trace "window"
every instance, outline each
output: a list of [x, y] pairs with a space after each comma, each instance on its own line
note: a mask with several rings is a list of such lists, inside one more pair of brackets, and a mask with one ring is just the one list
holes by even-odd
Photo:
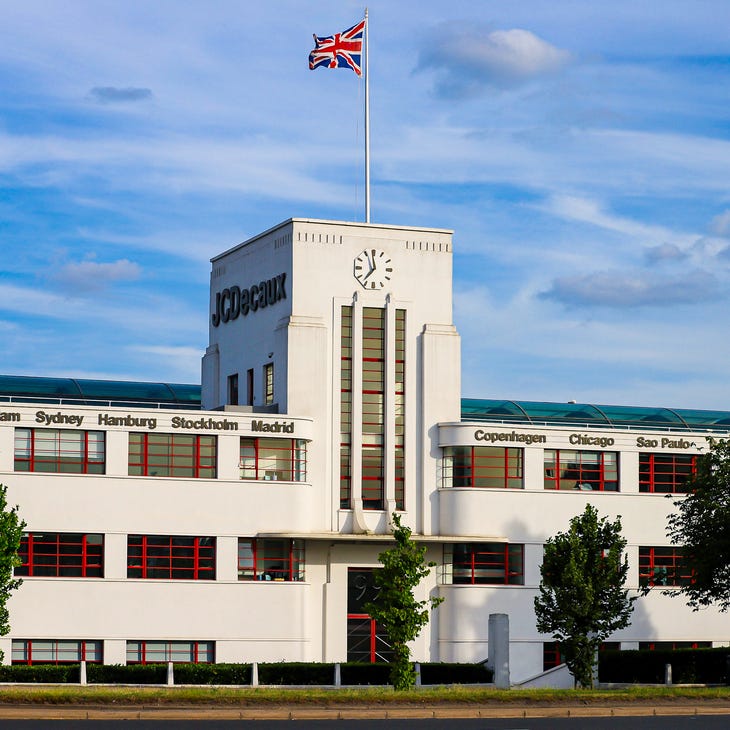
[[405, 392], [406, 318], [406, 310], [397, 309], [395, 313], [395, 391], [394, 395], [395, 417], [395, 493], [396, 509], [405, 511]]
[[445, 565], [451, 567], [451, 583], [456, 584], [517, 585], [524, 585], [524, 545], [503, 543], [460, 543], [445, 547]]
[[340, 508], [345, 509], [351, 508], [351, 449], [352, 425], [352, 306], [341, 306], [340, 373]]
[[687, 585], [692, 582], [692, 571], [685, 563], [683, 549], [675, 547], [639, 547], [639, 577], [641, 585], [656, 586], [676, 586]]
[[523, 489], [523, 449], [519, 448], [454, 446], [444, 449], [444, 487], [511, 488]]
[[214, 642], [202, 641], [127, 641], [126, 659], [128, 664], [141, 664], [174, 662], [175, 663], [214, 663]]
[[228, 384], [228, 399], [227, 401], [229, 405], [238, 405], [239, 401], [239, 391], [238, 374], [228, 375], [227, 386]]
[[543, 642], [543, 672], [560, 665], [564, 663], [564, 658], [561, 651], [559, 642], [552, 641], [550, 642]]
[[24, 640], [12, 640], [12, 664], [70, 664], [85, 661], [91, 663], [102, 663], [102, 642], [97, 640]]
[[685, 641], [673, 642], [666, 641], [662, 642], [639, 642], [639, 650], [657, 651], [666, 650], [691, 649], [708, 648], [712, 648], [712, 642], [706, 641]]
[[[386, 392], [386, 308], [365, 307], [361, 310], [362, 318], [361, 356], [353, 363], [353, 306], [342, 306], [340, 314], [340, 508], [347, 509], [352, 508], [352, 459], [357, 456], [352, 453], [353, 434], [361, 434], [360, 462], [361, 472], [356, 477], [360, 483], [355, 492], [356, 498], [361, 495], [363, 508], [369, 510], [381, 510], [385, 508], [385, 476], [386, 403], [393, 418], [393, 441], [387, 445], [393, 450], [394, 478], [393, 491], [396, 509], [405, 510], [405, 438], [406, 338], [406, 310], [397, 309], [394, 313], [394, 347], [388, 362], [393, 365], [394, 387]], [[353, 423], [353, 403], [361, 403], [361, 417], [358, 423]], [[353, 373], [361, 375], [361, 385], [357, 392], [353, 392]]]
[[215, 580], [216, 541], [214, 537], [159, 536], [128, 535], [128, 565], [127, 578], [199, 580]]
[[189, 478], [216, 478], [216, 436], [201, 435], [139, 433], [129, 433], [129, 476], [151, 476]]
[[16, 576], [43, 577], [91, 577], [102, 578], [104, 573], [104, 537], [100, 534], [50, 533], [36, 533], [23, 534], [18, 554], [22, 564], [14, 570]]
[[687, 491], [686, 483], [696, 472], [697, 455], [691, 454], [676, 454], [640, 453], [639, 470], [639, 492], [672, 493], [683, 493]]
[[247, 392], [246, 405], [254, 405], [254, 369], [247, 369]]
[[51, 429], [17, 428], [15, 432], [15, 471], [90, 474], [103, 474], [105, 470], [105, 433], [100, 431], [82, 431]]
[[238, 545], [238, 580], [283, 581], [304, 581], [304, 541], [293, 539], [257, 539], [239, 538]]
[[[559, 642], [553, 641], [543, 643], [543, 672], [563, 664], [565, 660], [561, 650]], [[602, 642], [598, 651], [620, 650], [620, 642]]]
[[384, 411], [385, 376], [385, 310], [380, 308], [363, 307], [362, 380], [362, 488], [363, 508], [369, 510], [384, 510], [384, 438], [385, 434]]
[[366, 611], [366, 604], [377, 601], [381, 589], [374, 582], [375, 571], [371, 568], [348, 568], [347, 627], [347, 661], [367, 663], [388, 662], [394, 658], [393, 649], [388, 636], [381, 624], [377, 623]]
[[619, 491], [618, 474], [618, 452], [560, 450], [546, 449], [544, 453], [544, 489], [599, 491]]
[[264, 404], [269, 405], [274, 403], [274, 367], [273, 363], [266, 363], [263, 368], [264, 388]]
[[252, 480], [306, 481], [306, 442], [298, 439], [260, 438], [253, 438], [243, 437], [240, 441], [240, 478]]

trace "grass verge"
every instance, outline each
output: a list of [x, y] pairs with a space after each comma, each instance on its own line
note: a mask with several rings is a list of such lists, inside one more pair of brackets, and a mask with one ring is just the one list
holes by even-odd
[[331, 690], [314, 688], [310, 689], [201, 687], [157, 687], [41, 686], [0, 686], [0, 705], [81, 705], [146, 706], [212, 705], [245, 707], [291, 705], [332, 707], [366, 705], [408, 706], [413, 707], [436, 705], [521, 705], [580, 704], [592, 705], [645, 703], [649, 702], [666, 704], [695, 702], [730, 703], [730, 687], [701, 688], [689, 687], [635, 687], [606, 690], [500, 690], [463, 686], [427, 688], [397, 693], [387, 688], [366, 688]]

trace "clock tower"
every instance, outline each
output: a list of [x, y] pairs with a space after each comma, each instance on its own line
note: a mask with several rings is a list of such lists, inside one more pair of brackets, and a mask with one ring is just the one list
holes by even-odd
[[323, 533], [385, 533], [391, 512], [398, 510], [415, 533], [427, 535], [438, 531], [430, 496], [438, 469], [437, 423], [460, 419], [460, 343], [452, 319], [452, 232], [446, 230], [300, 219], [290, 219], [228, 250], [212, 260], [208, 349], [203, 359], [203, 408], [282, 413], [314, 419], [314, 435], [308, 451], [308, 472], [312, 493], [310, 523]]

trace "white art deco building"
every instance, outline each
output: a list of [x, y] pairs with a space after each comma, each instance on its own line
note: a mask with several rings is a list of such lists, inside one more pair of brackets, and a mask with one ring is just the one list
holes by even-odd
[[[682, 553], [669, 545], [665, 532], [672, 494], [681, 493], [708, 436], [730, 434], [730, 413], [720, 412], [460, 399], [460, 339], [452, 320], [452, 232], [293, 218], [219, 255], [211, 263], [209, 344], [202, 363], [202, 387], [17, 377], [0, 378], [0, 478], [27, 524], [22, 550], [24, 584], [10, 600], [12, 633], [0, 640], [6, 662], [102, 661], [108, 664], [161, 661], [370, 661], [388, 656], [387, 641], [365, 612], [378, 553], [388, 546], [389, 515], [397, 511], [437, 565], [419, 592], [446, 598], [414, 646], [414, 658], [424, 661], [476, 661], [487, 657], [488, 614], [509, 614], [511, 679], [521, 681], [560, 661], [556, 647], [535, 629], [534, 604], [544, 543], [591, 503], [606, 517], [622, 516], [633, 589], [643, 579], [663, 586], [688, 578], [677, 569]], [[610, 638], [614, 646], [726, 645], [730, 638], [727, 617], [711, 609], [694, 614], [681, 601], [654, 590], [637, 602], [631, 626]]]

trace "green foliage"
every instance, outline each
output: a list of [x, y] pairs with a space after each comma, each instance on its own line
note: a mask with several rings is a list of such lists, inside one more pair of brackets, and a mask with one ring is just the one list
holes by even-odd
[[614, 683], [626, 683], [663, 684], [665, 680], [665, 664], [672, 665], [672, 681], [676, 684], [730, 684], [730, 648], [720, 648], [636, 650], [609, 650], [599, 652], [599, 676], [601, 682]]
[[58, 665], [0, 665], [0, 682], [35, 683], [78, 683], [80, 679], [80, 665], [78, 664]]
[[373, 663], [350, 662], [341, 664], [341, 681], [344, 686], [370, 685], [379, 686], [388, 684], [390, 669], [390, 665], [386, 663]]
[[282, 662], [278, 663], [262, 663], [258, 665], [259, 684], [270, 685], [286, 685], [290, 686], [307, 685], [330, 685], [334, 683], [334, 664], [330, 663]]
[[596, 509], [587, 504], [584, 514], [572, 518], [568, 532], [558, 534], [546, 542], [541, 570], [542, 580], [534, 602], [538, 631], [551, 634], [559, 643], [567, 665], [579, 686], [588, 687], [593, 685], [594, 658], [601, 643], [613, 632], [628, 626], [636, 597], [630, 597], [623, 587], [627, 578], [628, 564], [622, 553], [627, 541], [621, 536], [620, 518], [612, 523], [605, 518], [599, 519]]
[[415, 685], [415, 670], [410, 661], [410, 649], [407, 643], [414, 640], [428, 622], [430, 610], [436, 608], [444, 599], [432, 597], [424, 601], [417, 601], [414, 596], [414, 590], [435, 564], [425, 562], [426, 547], [417, 545], [411, 538], [412, 530], [401, 524], [400, 517], [394, 513], [392, 519], [395, 546], [381, 553], [378, 558], [383, 567], [376, 572], [374, 580], [380, 591], [376, 602], [367, 604], [365, 608], [372, 617], [383, 626], [389, 637], [393, 650], [390, 673], [390, 680], [395, 690], [405, 690]]
[[421, 663], [421, 685], [483, 684], [493, 683], [493, 672], [483, 663]]
[[679, 594], [686, 596], [688, 605], [695, 610], [717, 602], [721, 611], [727, 611], [730, 606], [730, 440], [719, 440], [709, 439], [710, 451], [698, 459], [696, 475], [689, 483], [689, 493], [674, 503], [678, 510], [669, 518], [667, 532], [672, 544], [682, 546], [684, 550], [686, 565], [692, 569], [693, 581], [679, 588]]
[[[6, 635], [10, 629], [7, 605], [11, 592], [21, 586], [22, 580], [13, 578], [13, 568], [19, 565], [18, 552], [25, 523], [19, 518], [17, 506], [9, 510], [7, 503], [7, 487], [0, 483], [0, 636]], [[0, 650], [0, 663], [5, 654]]]
[[167, 677], [167, 664], [161, 663], [122, 665], [108, 665], [89, 663], [87, 667], [87, 679], [88, 683], [117, 684], [165, 684]]

